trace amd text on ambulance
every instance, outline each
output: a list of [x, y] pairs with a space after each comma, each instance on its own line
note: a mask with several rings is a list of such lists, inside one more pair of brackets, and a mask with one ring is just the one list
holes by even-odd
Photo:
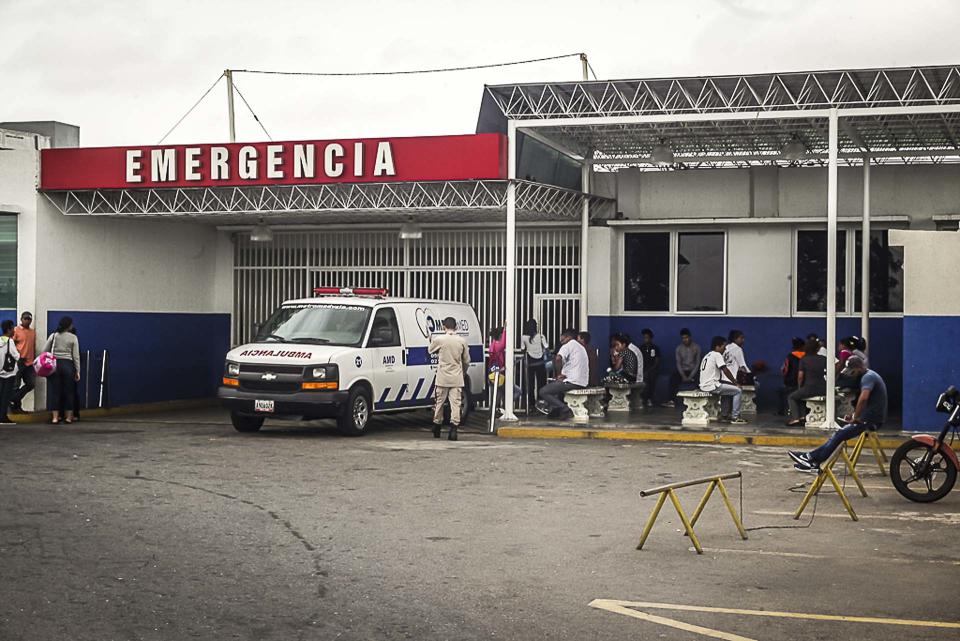
[[154, 146], [44, 149], [41, 154], [41, 189], [51, 190], [167, 188], [381, 182], [404, 182], [505, 179], [506, 175], [506, 138], [499, 134], [395, 138]]

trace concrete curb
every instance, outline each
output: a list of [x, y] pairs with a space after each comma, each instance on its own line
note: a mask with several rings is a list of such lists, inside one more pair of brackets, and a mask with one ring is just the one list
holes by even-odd
[[[788, 447], [811, 447], [821, 445], [830, 434], [825, 431], [820, 436], [808, 435], [777, 435], [671, 431], [564, 428], [518, 427], [500, 427], [496, 433], [501, 438], [524, 439], [585, 439], [639, 441], [677, 443], [696, 443]], [[901, 438], [880, 438], [883, 449], [896, 449], [907, 437]]]
[[[91, 409], [81, 410], [81, 418], [84, 420], [92, 418], [103, 418], [108, 417], [173, 411], [215, 406], [218, 400], [214, 398], [179, 400], [127, 405], [113, 408]], [[50, 411], [39, 411], [27, 413], [12, 413], [8, 416], [15, 424], [27, 424], [50, 423], [52, 416]]]

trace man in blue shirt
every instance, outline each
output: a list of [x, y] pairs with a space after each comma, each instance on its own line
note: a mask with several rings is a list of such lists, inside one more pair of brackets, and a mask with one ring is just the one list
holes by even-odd
[[887, 392], [885, 384], [880, 375], [866, 367], [862, 358], [854, 356], [848, 359], [842, 375], [859, 381], [859, 394], [853, 415], [844, 417], [845, 425], [833, 434], [828, 441], [819, 447], [807, 453], [795, 451], [787, 452], [795, 464], [795, 469], [807, 472], [818, 472], [820, 464], [827, 460], [843, 442], [857, 437], [865, 431], [879, 429], [887, 418]]

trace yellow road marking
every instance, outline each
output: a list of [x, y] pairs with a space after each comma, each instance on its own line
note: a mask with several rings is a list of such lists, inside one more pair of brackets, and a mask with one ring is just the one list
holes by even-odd
[[624, 606], [627, 602], [601, 599], [597, 599], [588, 604], [592, 607], [669, 627], [727, 641], [756, 641], [755, 639], [721, 631], [643, 612]]
[[[903, 626], [960, 629], [960, 622], [951, 622], [838, 615], [755, 610], [649, 602], [638, 602], [603, 599], [597, 599], [588, 604], [592, 607], [627, 614], [621, 610], [637, 608], [645, 608], [721, 614], [728, 614], [763, 617], [874, 624]], [[715, 638], [736, 639], [743, 639], [743, 637], [728, 636]], [[617, 607], [615, 611], [611, 606]]]
[[[868, 519], [889, 520], [905, 522], [933, 522], [949, 524], [960, 524], [960, 513], [931, 513], [927, 514], [914, 512], [907, 513], [879, 514], [859, 514], [860, 519]], [[793, 516], [795, 512], [770, 510], [754, 510], [752, 514], [776, 516]], [[849, 515], [845, 513], [826, 513], [818, 512], [815, 517], [849, 519]]]
[[[839, 559], [857, 561], [870, 561], [875, 559], [861, 559], [847, 556], [831, 557], [826, 555], [792, 552], [785, 552], [765, 550], [735, 549], [703, 547], [704, 552], [741, 554], [768, 556], [777, 556], [789, 558], [818, 559]], [[949, 559], [916, 559], [896, 557], [884, 557], [883, 562], [908, 564], [923, 563], [960, 566], [960, 561]]]

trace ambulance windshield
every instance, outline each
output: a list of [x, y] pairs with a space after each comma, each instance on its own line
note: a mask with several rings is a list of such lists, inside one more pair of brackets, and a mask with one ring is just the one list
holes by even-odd
[[371, 309], [360, 305], [317, 304], [302, 304], [285, 306], [278, 309], [262, 327], [254, 342], [302, 343], [347, 346], [359, 346], [363, 339]]

